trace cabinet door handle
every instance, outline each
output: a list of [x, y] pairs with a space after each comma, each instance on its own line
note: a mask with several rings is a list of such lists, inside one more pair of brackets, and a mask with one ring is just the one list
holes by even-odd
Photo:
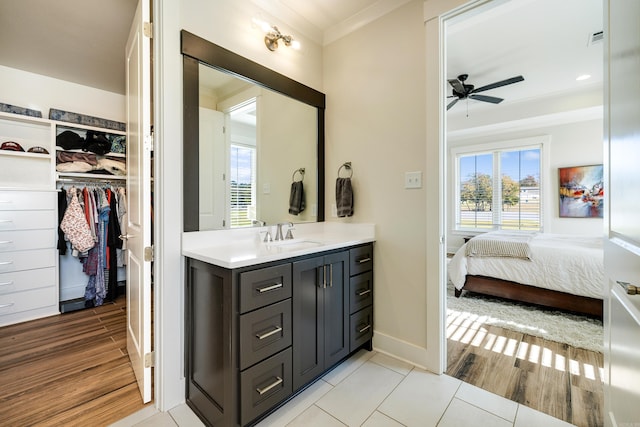
[[0, 283], [0, 286], [6, 286], [11, 285], [15, 282], [13, 281], [7, 281], [9, 282], [4, 282]]
[[260, 340], [262, 340], [280, 332], [283, 330], [282, 327], [273, 325], [275, 329], [263, 334], [256, 334], [256, 337]]
[[282, 283], [276, 283], [276, 284], [268, 286], [261, 288], [256, 288], [256, 291], [260, 293], [268, 292], [274, 290], [284, 287]]
[[371, 261], [371, 258], [369, 257], [361, 259], [357, 262], [361, 264], [364, 263]]
[[267, 386], [263, 388], [256, 388], [256, 391], [261, 395], [268, 392], [269, 391], [283, 382], [283, 378], [275, 376], [276, 380], [274, 382]]
[[368, 289], [361, 291], [356, 294], [359, 296], [363, 296], [370, 293], [371, 291], [371, 289]]
[[329, 265], [330, 273], [330, 287], [334, 286], [333, 285], [333, 265], [331, 264]]
[[323, 270], [322, 287], [325, 288], [326, 288], [326, 265], [323, 265]]
[[10, 303], [4, 304], [0, 304], [0, 309], [3, 308], [5, 308], [13, 306], [15, 304], [12, 302]]
[[370, 326], [372, 325], [368, 324], [362, 328], [361, 327], [358, 331], [358, 333], [362, 333], [366, 331], [372, 327]]
[[8, 261], [4, 262], [0, 262], [0, 265], [6, 265], [13, 264], [13, 261]]

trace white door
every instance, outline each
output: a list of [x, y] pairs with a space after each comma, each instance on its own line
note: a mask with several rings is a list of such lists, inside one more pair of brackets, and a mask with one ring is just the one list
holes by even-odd
[[226, 166], [225, 160], [226, 156], [224, 126], [225, 128], [225, 113], [206, 108], [199, 108], [200, 117], [199, 142], [199, 171], [200, 179], [199, 192], [199, 218], [200, 230], [207, 230], [229, 228], [225, 222], [227, 201], [225, 184]]
[[605, 165], [607, 176], [605, 191], [608, 196], [605, 207], [609, 211], [606, 218], [605, 261], [606, 288], [605, 297], [605, 426], [640, 426], [640, 306], [640, 295], [627, 295], [627, 284], [640, 286], [640, 199], [636, 194], [640, 185], [640, 101], [640, 27], [640, 2], [624, 0], [607, 0], [605, 4], [605, 114]]
[[127, 349], [144, 403], [151, 401], [151, 365], [152, 361], [151, 348], [151, 261], [145, 259], [145, 248], [151, 248], [150, 154], [151, 150], [150, 104], [150, 39], [144, 35], [144, 23], [149, 21], [149, 3], [145, 0], [141, 0], [138, 5], [126, 47], [126, 56], [127, 140], [127, 200], [128, 204], [127, 237], [127, 276], [126, 280], [127, 300]]

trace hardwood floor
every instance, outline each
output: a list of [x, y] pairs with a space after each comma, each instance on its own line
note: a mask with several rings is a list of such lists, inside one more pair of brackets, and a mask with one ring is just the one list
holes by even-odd
[[0, 404], [1, 424], [11, 426], [46, 426], [77, 425], [106, 426], [137, 411], [144, 407], [127, 354], [126, 345], [126, 319], [125, 296], [121, 296], [113, 303], [107, 303], [99, 307], [77, 311], [0, 328]]
[[493, 326], [481, 325], [451, 326], [448, 332], [448, 365], [447, 374], [491, 392], [581, 427], [603, 426], [603, 354], [581, 349]]

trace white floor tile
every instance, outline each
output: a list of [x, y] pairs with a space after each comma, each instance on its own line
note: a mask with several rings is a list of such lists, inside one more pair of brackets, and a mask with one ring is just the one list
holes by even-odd
[[323, 380], [334, 386], [343, 380], [373, 356], [378, 354], [374, 351], [361, 350], [346, 360], [322, 377]]
[[371, 357], [370, 361], [393, 370], [405, 376], [413, 369], [413, 365], [400, 360], [382, 353], [378, 353]]
[[441, 419], [437, 427], [461, 427], [472, 426], [495, 427], [512, 427], [513, 423], [456, 398], [454, 398]]
[[112, 424], [108, 427], [131, 427], [151, 417], [156, 414], [161, 413], [152, 405], [150, 405], [137, 412], [134, 413]]
[[170, 410], [169, 409], [169, 413], [179, 427], [204, 427], [204, 425], [195, 413], [186, 404], [182, 404]]
[[354, 372], [319, 400], [316, 405], [349, 426], [360, 426], [374, 411], [378, 406], [404, 378], [401, 374], [371, 362], [366, 362]]
[[494, 394], [475, 386], [463, 382], [457, 392], [456, 397], [464, 401], [494, 414], [511, 422], [515, 420], [516, 413], [518, 408], [518, 404], [501, 396]]
[[344, 427], [344, 424], [314, 405], [306, 410], [292, 421], [287, 427]]
[[404, 427], [404, 425], [400, 423], [377, 411], [375, 411], [366, 421], [361, 427]]
[[568, 427], [573, 425], [571, 424], [523, 405], [519, 405], [514, 425], [514, 427], [537, 427], [541, 426], [550, 427]]
[[407, 426], [435, 426], [460, 386], [461, 381], [446, 375], [438, 375], [416, 368], [409, 373], [395, 390], [385, 400], [377, 410]]
[[152, 416], [139, 423], [135, 424], [134, 427], [179, 427], [168, 412], [160, 412]]
[[256, 425], [259, 427], [281, 427], [285, 426], [310, 407], [324, 395], [334, 387], [321, 379], [302, 392], [297, 396], [275, 412]]

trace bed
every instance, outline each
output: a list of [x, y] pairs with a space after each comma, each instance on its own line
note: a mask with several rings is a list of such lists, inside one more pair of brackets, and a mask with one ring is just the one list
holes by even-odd
[[602, 301], [604, 277], [603, 264], [602, 238], [528, 232], [492, 231], [475, 237], [464, 244], [455, 254], [449, 264], [448, 270], [449, 278], [455, 288], [455, 296], [459, 298], [464, 290], [588, 315], [602, 318]]

